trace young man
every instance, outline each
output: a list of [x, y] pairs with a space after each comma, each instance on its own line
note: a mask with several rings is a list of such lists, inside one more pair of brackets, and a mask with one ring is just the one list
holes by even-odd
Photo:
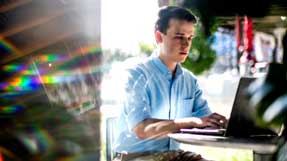
[[176, 149], [178, 148], [177, 144], [168, 138], [166, 134], [177, 131], [182, 128], [203, 127], [212, 127], [225, 126], [226, 122], [226, 118], [218, 114], [211, 112], [206, 101], [202, 97], [202, 92], [199, 87], [196, 79], [193, 74], [181, 67], [180, 63], [184, 62], [189, 52], [194, 34], [196, 19], [187, 9], [171, 6], [160, 10], [158, 19], [155, 28], [155, 38], [159, 48], [146, 60], [127, 70], [125, 86], [125, 97], [123, 101], [123, 109], [120, 116], [119, 123], [119, 135], [116, 146], [116, 150], [118, 154], [117, 160], [174, 160], [178, 159], [181, 160], [185, 159], [192, 160], [203, 160], [200, 155], [190, 152], [184, 152]]

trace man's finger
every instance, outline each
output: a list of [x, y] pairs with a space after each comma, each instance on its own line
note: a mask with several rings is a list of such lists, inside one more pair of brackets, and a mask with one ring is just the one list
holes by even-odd
[[213, 127], [217, 128], [221, 126], [217, 124], [212, 122], [208, 122], [207, 125], [207, 127]]
[[225, 120], [227, 119], [223, 116], [217, 113], [214, 113], [210, 116], [219, 120]]
[[227, 125], [228, 120], [223, 116], [219, 114], [215, 113], [214, 113], [209, 117], [217, 119], [218, 122], [220, 122], [220, 124], [225, 126], [226, 125]]
[[213, 119], [211, 118], [207, 121], [211, 122], [211, 123], [216, 125], [217, 126], [221, 126], [221, 124], [217, 119]]

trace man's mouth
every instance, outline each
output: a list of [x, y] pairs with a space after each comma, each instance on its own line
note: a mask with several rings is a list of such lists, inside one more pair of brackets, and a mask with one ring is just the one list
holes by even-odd
[[189, 53], [185, 52], [180, 52], [180, 55], [187, 55]]

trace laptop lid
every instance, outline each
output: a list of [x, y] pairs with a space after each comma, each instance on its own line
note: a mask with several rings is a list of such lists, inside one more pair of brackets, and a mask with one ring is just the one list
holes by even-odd
[[237, 137], [250, 137], [255, 136], [253, 137], [262, 136], [277, 136], [277, 133], [269, 129], [265, 129], [255, 124], [255, 121], [253, 115], [254, 111], [253, 110], [249, 105], [249, 101], [245, 94], [247, 87], [257, 78], [246, 77], [242, 77], [239, 81], [235, 97], [233, 104], [231, 113], [227, 127], [227, 129], [215, 129], [205, 128], [201, 129], [197, 128], [187, 129], [180, 129], [181, 132], [186, 133], [196, 134], [207, 135], [228, 136]]
[[249, 100], [247, 96], [246, 95], [247, 88], [256, 78], [247, 77], [244, 77], [240, 78], [238, 86], [233, 105], [230, 117], [226, 131], [225, 136], [239, 137], [266, 136], [275, 136], [278, 134], [270, 129], [267, 129], [260, 127], [255, 123], [255, 119], [253, 115], [254, 113], [254, 109], [249, 106]]

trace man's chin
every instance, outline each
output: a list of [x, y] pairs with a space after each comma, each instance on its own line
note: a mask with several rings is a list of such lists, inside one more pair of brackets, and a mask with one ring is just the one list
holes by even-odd
[[184, 63], [185, 59], [184, 60], [176, 61], [179, 63]]
[[188, 57], [186, 56], [180, 60], [179, 59], [179, 63], [183, 63], [186, 59]]

